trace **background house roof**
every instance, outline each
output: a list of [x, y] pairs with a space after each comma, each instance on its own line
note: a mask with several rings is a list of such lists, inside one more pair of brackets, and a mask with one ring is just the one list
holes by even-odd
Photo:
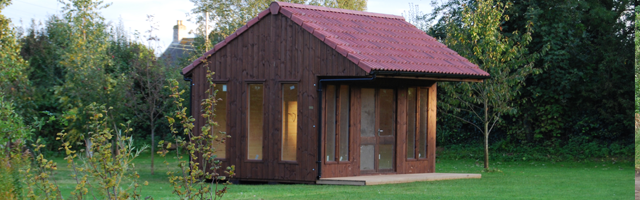
[[239, 29], [191, 64], [182, 70], [183, 74], [188, 73], [210, 55], [214, 53], [270, 13], [275, 14], [281, 13], [350, 60], [367, 72], [376, 71], [399, 72], [412, 72], [465, 77], [490, 77], [488, 73], [425, 33], [406, 21], [400, 16], [306, 5], [280, 2], [273, 2], [270, 7], [262, 12], [255, 18], [248, 21], [246, 25]]

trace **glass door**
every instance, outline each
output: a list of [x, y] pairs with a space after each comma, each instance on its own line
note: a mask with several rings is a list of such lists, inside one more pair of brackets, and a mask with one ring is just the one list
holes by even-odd
[[382, 88], [378, 89], [372, 88], [361, 88], [361, 126], [360, 167], [361, 173], [395, 172], [395, 164], [394, 160], [395, 152], [395, 90]]

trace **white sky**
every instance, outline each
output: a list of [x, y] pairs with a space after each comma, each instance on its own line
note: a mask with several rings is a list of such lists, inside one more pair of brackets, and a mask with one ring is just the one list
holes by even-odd
[[[149, 29], [149, 24], [146, 20], [148, 15], [154, 15], [159, 30], [156, 35], [160, 38], [161, 49], [164, 50], [172, 41], [173, 27], [177, 20], [182, 20], [189, 30], [195, 28], [195, 24], [188, 22], [186, 14], [193, 8], [193, 4], [188, 0], [104, 0], [105, 3], [113, 3], [110, 7], [101, 11], [104, 18], [114, 24], [118, 24], [121, 18], [127, 31], [133, 31], [137, 30], [142, 33]], [[2, 10], [2, 14], [10, 18], [15, 26], [28, 27], [31, 23], [31, 19], [44, 22], [49, 16], [60, 13], [61, 4], [56, 0], [12, 0], [12, 5]], [[419, 6], [420, 10], [426, 13], [431, 10], [431, 0], [368, 0], [368, 11], [373, 12], [397, 15], [401, 15], [404, 11], [409, 9], [409, 2]]]

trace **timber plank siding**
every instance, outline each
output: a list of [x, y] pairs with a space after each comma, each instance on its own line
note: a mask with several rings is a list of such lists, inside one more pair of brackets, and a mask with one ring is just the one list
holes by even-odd
[[[194, 134], [199, 135], [200, 129], [204, 124], [204, 120], [201, 116], [200, 103], [206, 97], [204, 92], [208, 86], [205, 77], [207, 69], [217, 73], [213, 76], [216, 83], [227, 84], [228, 90], [229, 112], [227, 116], [227, 133], [231, 136], [226, 143], [227, 156], [223, 160], [224, 166], [235, 165], [238, 179], [247, 180], [315, 182], [317, 174], [317, 131], [318, 125], [317, 112], [317, 89], [318, 75], [333, 76], [367, 76], [366, 72], [346, 58], [342, 56], [288, 18], [281, 15], [273, 15], [269, 14], [209, 58], [206, 67], [198, 67], [193, 70], [194, 83], [192, 103], [193, 107], [192, 112], [196, 120]], [[281, 86], [283, 82], [298, 84], [299, 92], [298, 104], [299, 114], [296, 162], [280, 161], [281, 152], [282, 124]], [[246, 89], [249, 83], [264, 83], [264, 95], [263, 157], [262, 161], [247, 160], [247, 117], [246, 112], [248, 103]], [[353, 133], [349, 141], [358, 141]], [[355, 158], [354, 151], [351, 151], [351, 158]], [[325, 74], [330, 69], [331, 73]]]
[[[354, 176], [384, 174], [435, 173], [435, 151], [437, 99], [436, 81], [453, 80], [481, 81], [489, 75], [414, 27], [409, 27], [402, 17], [354, 11], [339, 10], [279, 2], [275, 2], [255, 19], [220, 43], [202, 57], [183, 69], [184, 77], [192, 77], [191, 112], [195, 119], [193, 133], [198, 136], [205, 122], [201, 115], [201, 101], [208, 96], [205, 92], [209, 87], [206, 78], [207, 69], [215, 73], [213, 77], [214, 83], [227, 85], [227, 98], [224, 103], [227, 107], [225, 132], [231, 137], [226, 140], [226, 154], [222, 161], [223, 169], [234, 164], [236, 171], [234, 179], [245, 181], [315, 183], [321, 171], [322, 178]], [[283, 120], [290, 112], [283, 113], [283, 84], [297, 84], [296, 138], [295, 161], [283, 160]], [[249, 159], [249, 127], [256, 122], [249, 122], [249, 84], [262, 84], [262, 152], [259, 159]], [[335, 123], [335, 135], [334, 156], [327, 156], [327, 123]], [[416, 105], [416, 99], [409, 101], [408, 88], [421, 88], [427, 99], [425, 105]], [[418, 156], [418, 139], [425, 139], [418, 130], [426, 130], [426, 157]], [[393, 92], [393, 98], [386, 97], [387, 106], [377, 100], [383, 88]], [[335, 21], [343, 20], [343, 24], [313, 24], [320, 21], [308, 20], [309, 16]], [[340, 159], [345, 153], [340, 144], [345, 138], [344, 130], [348, 130], [348, 159]], [[385, 160], [388, 165], [379, 170], [381, 145], [386, 145]], [[381, 135], [380, 121], [393, 125], [392, 131]], [[331, 106], [336, 109], [335, 118], [327, 116], [328, 100], [335, 101]], [[328, 99], [327, 85], [335, 86], [337, 92]], [[408, 146], [408, 133], [413, 133], [415, 148]], [[376, 152], [363, 151], [369, 161], [360, 157], [363, 145]], [[392, 113], [382, 120], [379, 108], [383, 108]], [[408, 127], [408, 115], [415, 116], [415, 127]], [[367, 121], [369, 115], [361, 116], [362, 112], [372, 113], [377, 122]], [[371, 33], [363, 34], [358, 32], [372, 30], [366, 23], [377, 26]], [[407, 158], [407, 151], [415, 150], [415, 158]], [[335, 35], [327, 34], [333, 25]], [[375, 169], [360, 169], [372, 164]], [[369, 135], [360, 137], [364, 128]], [[344, 15], [352, 17], [353, 21], [345, 20]], [[375, 102], [373, 106], [362, 102]], [[318, 90], [323, 92], [320, 100]], [[317, 167], [320, 158], [321, 170]], [[327, 81], [320, 84], [321, 79]]]

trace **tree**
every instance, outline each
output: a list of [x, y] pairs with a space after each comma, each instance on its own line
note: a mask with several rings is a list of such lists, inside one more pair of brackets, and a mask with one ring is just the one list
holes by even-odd
[[[585, 143], [597, 143], [608, 146], [613, 144], [625, 146], [630, 145], [631, 135], [633, 124], [632, 118], [633, 112], [633, 55], [634, 22], [633, 1], [625, 0], [599, 1], [581, 1], [577, 0], [553, 2], [535, 0], [537, 1], [520, 1], [507, 11], [514, 17], [506, 26], [511, 30], [517, 30], [527, 21], [534, 22], [537, 31], [532, 35], [533, 39], [528, 48], [534, 52], [540, 49], [549, 44], [549, 52], [537, 60], [535, 65], [548, 65], [544, 72], [528, 78], [527, 83], [519, 98], [527, 101], [518, 102], [520, 112], [511, 127], [525, 127], [525, 130], [508, 130], [512, 133], [520, 132], [527, 136], [522, 139], [552, 148], [560, 148], [562, 140], [566, 146], [581, 146]], [[527, 14], [521, 15], [525, 10], [533, 10]], [[577, 149], [568, 151], [580, 151]]]
[[91, 115], [84, 108], [93, 103], [115, 108], [109, 118], [114, 130], [118, 130], [117, 124], [120, 120], [122, 107], [124, 86], [124, 76], [113, 72], [111, 58], [107, 53], [109, 37], [104, 20], [99, 11], [108, 7], [111, 4], [105, 4], [101, 1], [72, 0], [71, 2], [61, 1], [63, 5], [62, 21], [70, 25], [67, 30], [68, 40], [63, 44], [66, 48], [62, 49], [60, 65], [64, 68], [64, 83], [59, 86], [55, 87], [55, 94], [58, 98], [63, 112], [62, 117], [68, 125], [69, 141], [74, 142], [85, 139], [87, 150], [91, 149], [86, 125]]
[[[165, 108], [169, 105], [168, 99], [170, 94], [165, 89], [169, 71], [162, 62], [158, 62], [153, 50], [141, 45], [133, 45], [137, 48], [135, 50], [136, 57], [133, 58], [131, 62], [132, 71], [130, 76], [132, 80], [132, 84], [129, 90], [128, 99], [133, 100], [128, 105], [135, 110], [134, 112], [137, 117], [147, 122], [151, 133], [151, 174], [154, 174], [155, 135], [156, 128], [158, 119], [163, 116]], [[151, 41], [158, 39], [152, 34], [155, 29], [154, 25], [151, 25], [151, 29], [148, 31], [149, 35], [148, 40]], [[153, 17], [148, 15], [148, 21], [153, 24]]]
[[28, 109], [22, 106], [25, 103], [29, 100], [29, 88], [30, 83], [27, 77], [28, 71], [28, 63], [19, 55], [21, 47], [17, 39], [15, 28], [11, 26], [11, 20], [2, 15], [2, 10], [10, 5], [11, 1], [0, 1], [0, 81], [0, 92], [7, 94], [7, 101], [13, 101], [19, 105], [17, 110]]
[[[28, 99], [20, 92], [28, 90], [29, 82], [27, 78], [27, 70], [28, 64], [19, 54], [21, 47], [17, 40], [15, 30], [11, 25], [11, 21], [4, 16], [1, 12], [4, 8], [10, 4], [10, 1], [1, 1], [0, 6], [0, 95], [0, 144], [5, 147], [8, 153], [10, 148], [12, 139], [26, 139], [31, 130], [24, 123], [23, 118], [15, 107], [16, 101], [21, 102]], [[0, 155], [4, 154], [3, 150]]]
[[[482, 0], [472, 5], [464, 5], [460, 23], [450, 23], [447, 29], [445, 43], [448, 47], [455, 51], [490, 74], [491, 78], [479, 83], [473, 83], [465, 82], [440, 84], [447, 98], [441, 100], [441, 105], [448, 114], [474, 126], [484, 135], [484, 169], [489, 170], [489, 136], [495, 125], [499, 123], [504, 115], [511, 115], [517, 113], [511, 101], [518, 95], [520, 88], [524, 85], [524, 81], [528, 75], [541, 72], [539, 68], [534, 68], [534, 61], [541, 53], [529, 53], [526, 47], [531, 40], [531, 31], [532, 24], [527, 24], [527, 33], [512, 32], [508, 38], [501, 31], [503, 23], [509, 19], [509, 15], [504, 15], [505, 10], [512, 4], [505, 4], [491, 0]], [[456, 116], [461, 113], [468, 113], [473, 115], [471, 120]]]
[[[640, 115], [640, 30], [640, 15], [638, 15], [640, 12], [640, 7], [636, 6], [635, 9], [635, 15], [636, 13], [635, 20], [635, 84], [635, 92], [636, 96], [635, 101], [635, 112]], [[638, 134], [637, 130], [635, 134]], [[638, 144], [635, 145], [638, 146]]]

